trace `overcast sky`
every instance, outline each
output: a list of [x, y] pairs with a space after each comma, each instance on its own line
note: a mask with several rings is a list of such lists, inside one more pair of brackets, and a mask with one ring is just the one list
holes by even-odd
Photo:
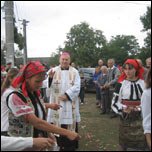
[[[64, 48], [64, 42], [66, 39], [66, 34], [69, 33], [71, 27], [84, 21], [88, 23], [92, 28], [97, 29], [103, 31], [103, 34], [109, 42], [110, 38], [111, 40], [111, 36], [122, 35], [122, 34], [127, 35], [134, 35], [138, 39], [138, 43], [143, 46], [146, 34], [142, 32], [143, 26], [140, 20], [140, 16], [143, 16], [147, 10], [147, 6], [151, 6], [151, 1], [14, 1], [14, 13], [16, 17], [17, 25], [20, 31], [22, 31], [22, 24], [18, 20], [26, 19], [29, 23], [27, 25], [27, 51], [28, 57], [49, 57], [52, 52], [56, 52], [59, 45]], [[4, 17], [4, 12], [0, 11], [3, 13], [1, 15], [1, 39], [5, 39], [5, 21], [2, 17]]]

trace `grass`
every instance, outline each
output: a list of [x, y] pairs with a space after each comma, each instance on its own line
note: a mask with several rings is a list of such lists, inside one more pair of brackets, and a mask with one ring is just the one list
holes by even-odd
[[[118, 140], [119, 132], [119, 118], [110, 119], [109, 116], [110, 115], [100, 115], [100, 110], [96, 105], [95, 93], [87, 93], [85, 96], [85, 104], [81, 105], [80, 104], [80, 109], [81, 121], [79, 124], [79, 133], [82, 137], [82, 138], [79, 142], [79, 149], [76, 150], [78, 151], [119, 151], [119, 138]], [[128, 149], [130, 150], [128, 151], [134, 151], [132, 150]]]

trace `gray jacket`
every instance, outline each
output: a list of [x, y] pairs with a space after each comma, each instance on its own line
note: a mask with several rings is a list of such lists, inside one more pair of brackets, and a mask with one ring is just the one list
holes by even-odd
[[109, 70], [107, 76], [108, 78], [107, 83], [111, 83], [110, 84], [109, 90], [111, 91], [114, 91], [116, 83], [117, 83], [119, 75], [121, 74], [119, 69], [116, 67], [114, 66], [110, 69]]

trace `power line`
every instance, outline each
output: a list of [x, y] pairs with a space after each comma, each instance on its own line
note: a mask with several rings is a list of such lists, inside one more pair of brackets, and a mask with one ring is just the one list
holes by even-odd
[[148, 4], [144, 4], [136, 2], [133, 2], [129, 1], [131, 2], [127, 1], [125, 2], [124, 0], [124, 3], [128, 3], [138, 5], [142, 5], [151, 6]]

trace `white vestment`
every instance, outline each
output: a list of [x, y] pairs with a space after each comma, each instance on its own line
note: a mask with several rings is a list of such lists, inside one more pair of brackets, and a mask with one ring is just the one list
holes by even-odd
[[[73, 130], [75, 129], [75, 126], [76, 122], [80, 122], [79, 104], [78, 95], [79, 97], [80, 87], [80, 77], [78, 71], [74, 68], [70, 66], [69, 65], [69, 70], [61, 70], [61, 66], [58, 66], [52, 69], [56, 72], [55, 73], [53, 77], [53, 80], [51, 84], [50, 91], [50, 103], [57, 103], [62, 105], [62, 106], [59, 110], [55, 111], [55, 110], [48, 109], [48, 114], [47, 121], [53, 123], [57, 126], [61, 126], [61, 124], [63, 124], [68, 125], [68, 129]], [[59, 98], [60, 96], [65, 94], [66, 93], [68, 95], [71, 100], [63, 101], [62, 102]]]

